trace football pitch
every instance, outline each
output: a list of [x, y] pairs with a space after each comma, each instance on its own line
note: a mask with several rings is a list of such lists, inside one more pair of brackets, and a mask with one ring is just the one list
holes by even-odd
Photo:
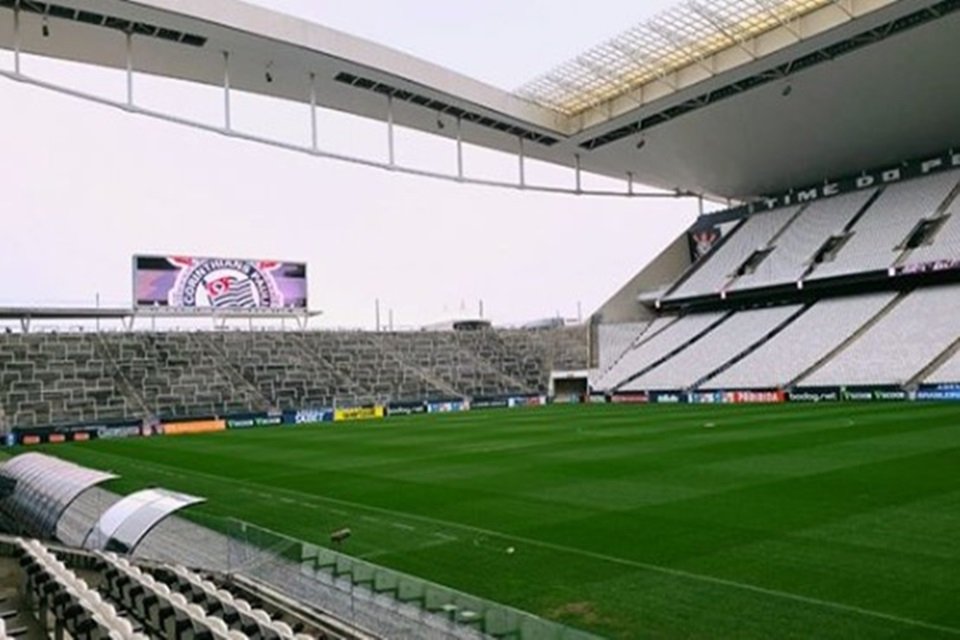
[[330, 531], [349, 526], [354, 534], [343, 549], [346, 553], [612, 638], [784, 639], [789, 638], [960, 638], [960, 406], [929, 404], [837, 404], [760, 406], [587, 406], [406, 417], [374, 422], [236, 431], [212, 435], [94, 442], [47, 447], [48, 453], [124, 476], [107, 487], [122, 492], [157, 485], [206, 497], [205, 513], [239, 518], [297, 538], [328, 545]]

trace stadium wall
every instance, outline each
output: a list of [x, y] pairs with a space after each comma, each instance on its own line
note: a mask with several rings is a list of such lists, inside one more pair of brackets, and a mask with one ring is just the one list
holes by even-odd
[[229, 418], [240, 428], [256, 425], [262, 414], [293, 416], [297, 422], [321, 422], [334, 419], [325, 415], [325, 409], [408, 404], [416, 411], [449, 411], [451, 403], [476, 398], [546, 394], [552, 369], [583, 368], [588, 363], [585, 326], [551, 329], [466, 332], [245, 332], [141, 333], [137, 332], [0, 334], [0, 430], [59, 427], [65, 439], [73, 439], [72, 428], [96, 437], [113, 425], [140, 424], [150, 419], [163, 424]]
[[594, 315], [594, 322], [603, 324], [645, 321], [654, 319], [656, 315], [654, 311], [638, 303], [638, 299], [641, 295], [658, 291], [672, 285], [692, 264], [688, 232], [685, 231], [645, 267], [600, 307]]
[[[508, 396], [440, 401], [404, 402], [348, 408], [317, 408], [292, 411], [237, 415], [220, 418], [199, 418], [167, 423], [130, 421], [105, 424], [82, 424], [12, 429], [4, 438], [3, 445], [7, 447], [65, 443], [107, 439], [170, 436], [182, 437], [256, 428], [285, 428], [325, 424], [348, 428], [354, 424], [431, 413], [454, 413], [492, 410], [533, 409], [554, 404], [570, 404], [568, 397], [550, 398], [544, 395]], [[611, 394], [595, 394], [589, 397], [590, 404], [603, 403], [631, 405], [676, 404], [739, 405], [747, 404], [921, 402], [960, 402], [960, 382], [941, 384], [929, 384], [910, 389], [889, 385], [878, 385], [866, 387], [828, 387], [784, 389], [745, 389], [698, 391], [678, 390], [662, 390], [646, 392], [618, 392]]]
[[66, 443], [105, 439], [169, 436], [181, 437], [219, 433], [224, 431], [326, 424], [345, 427], [355, 423], [362, 423], [418, 414], [439, 413], [456, 413], [481, 410], [531, 408], [546, 406], [550, 402], [546, 395], [511, 395], [496, 397], [478, 398], [474, 400], [454, 399], [439, 401], [405, 402], [377, 405], [335, 408], [311, 408], [294, 411], [254, 413], [222, 417], [199, 417], [163, 423], [149, 420], [94, 424], [83, 423], [45, 427], [14, 428], [3, 438], [3, 445], [8, 447]]
[[606, 396], [601, 400], [616, 404], [740, 404], [833, 403], [914, 402], [960, 402], [960, 383], [952, 384], [922, 385], [915, 389], [910, 389], [889, 385], [838, 387], [797, 388], [789, 391], [778, 389], [750, 389], [697, 391], [675, 390], [665, 390], [646, 392], [619, 392]]

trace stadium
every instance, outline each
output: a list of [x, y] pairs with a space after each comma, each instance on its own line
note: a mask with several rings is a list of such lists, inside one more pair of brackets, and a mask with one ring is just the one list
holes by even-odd
[[[687, 0], [656, 14], [509, 92], [376, 42], [238, 0], [0, 0], [0, 96], [22, 87], [90, 106], [106, 117], [151, 121], [317, 163], [349, 165], [363, 172], [507, 193], [519, 214], [529, 193], [593, 203], [623, 200], [641, 212], [657, 203], [687, 202], [697, 218], [656, 255], [631, 255], [635, 274], [626, 282], [595, 282], [613, 293], [584, 319], [555, 317], [503, 326], [464, 308], [439, 322], [399, 330], [377, 300], [375, 330], [317, 328], [306, 261], [216, 256], [132, 251], [129, 305], [13, 305], [0, 308], [0, 531], [0, 638], [253, 639], [936, 638], [960, 637], [960, 184], [960, 2], [953, 0]], [[301, 138], [293, 140], [240, 128], [239, 106], [251, 96], [283, 103], [300, 116]], [[210, 119], [195, 119], [141, 100], [150, 79], [199, 87], [214, 98]], [[328, 149], [320, 124], [333, 111], [377, 125], [378, 154]], [[85, 71], [62, 81], [31, 72], [45, 60], [113, 75], [121, 90], [108, 97], [89, 88]], [[446, 151], [430, 168], [407, 162], [409, 141], [438, 141]], [[509, 169], [495, 177], [471, 173], [475, 150], [498, 154]], [[549, 264], [518, 275], [536, 288], [551, 280]], [[563, 232], [602, 245], [587, 222]], [[40, 200], [56, 189], [56, 175], [44, 177]], [[564, 260], [587, 272], [593, 265], [573, 254]], [[535, 179], [546, 165], [560, 178], [545, 183]]]

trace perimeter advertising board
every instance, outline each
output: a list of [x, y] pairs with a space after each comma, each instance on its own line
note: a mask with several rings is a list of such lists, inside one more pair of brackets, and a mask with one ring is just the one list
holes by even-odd
[[470, 404], [461, 400], [455, 400], [453, 401], [431, 402], [427, 404], [427, 413], [454, 413], [468, 411], [470, 410]]
[[852, 192], [875, 188], [916, 178], [956, 169], [960, 166], [960, 152], [952, 149], [943, 153], [907, 160], [883, 167], [877, 167], [864, 170], [837, 180], [828, 180], [805, 188], [793, 189], [783, 193], [768, 196], [742, 206], [703, 216], [695, 227], [700, 228], [723, 221], [737, 219], [749, 214], [768, 211], [782, 207], [801, 205], [818, 200]]
[[290, 311], [306, 310], [308, 306], [306, 265], [301, 263], [261, 260], [179, 256], [135, 256], [133, 260], [134, 299], [137, 309], [168, 310], [172, 311], [197, 310]]
[[611, 402], [615, 404], [648, 404], [651, 400], [649, 395], [645, 393], [624, 393], [622, 394], [615, 394], [611, 396]]
[[210, 420], [204, 420], [180, 422], [164, 422], [162, 426], [164, 435], [168, 436], [191, 435], [224, 431], [228, 428], [226, 421], [221, 419], [214, 419]]
[[890, 275], [894, 276], [905, 275], [912, 275], [938, 273], [946, 271], [951, 271], [960, 269], [960, 259], [950, 258], [946, 258], [938, 260], [914, 263], [909, 263], [890, 269]]
[[288, 411], [283, 413], [283, 424], [289, 426], [318, 424], [330, 422], [334, 422], [334, 410], [331, 408], [315, 408], [293, 411]]
[[670, 391], [664, 392], [649, 392], [649, 402], [656, 404], [682, 404], [687, 402], [687, 395], [679, 391], [674, 392]]
[[283, 415], [280, 413], [265, 413], [261, 414], [252, 414], [232, 416], [226, 419], [226, 423], [227, 429], [245, 429], [263, 427], [281, 426], [283, 423]]
[[422, 414], [427, 412], [427, 404], [424, 402], [393, 402], [388, 405], [386, 410], [387, 416], [404, 416], [409, 415]]
[[935, 385], [923, 385], [916, 391], [916, 399], [920, 401], [949, 401], [953, 402], [960, 401], [960, 384], [937, 384]]
[[491, 397], [475, 398], [471, 400], [471, 410], [500, 409], [509, 407], [509, 397], [505, 396], [499, 397]]
[[61, 425], [45, 427], [14, 428], [6, 442], [10, 447], [16, 444], [32, 445], [37, 444], [53, 444], [69, 442], [82, 442], [94, 439], [113, 439], [135, 437], [149, 434], [141, 420], [104, 423], [85, 423], [70, 425]]
[[777, 404], [786, 402], [787, 396], [785, 392], [781, 390], [740, 390], [736, 391], [723, 393], [723, 402], [729, 404]]
[[792, 390], [789, 394], [789, 401], [795, 403], [808, 403], [831, 402], [836, 402], [840, 401], [840, 389], [836, 387], [825, 387], [821, 388], [800, 388]]
[[903, 401], [911, 399], [908, 393], [904, 390], [898, 387], [888, 386], [872, 387], [841, 388], [840, 393], [841, 400], [849, 402], [901, 401]]
[[516, 396], [518, 397], [513, 397], [508, 400], [508, 406], [511, 408], [532, 407], [547, 406], [547, 400], [546, 396]]
[[334, 410], [334, 422], [353, 421], [357, 421], [381, 419], [385, 417], [385, 407], [379, 406], [361, 407], [338, 409]]

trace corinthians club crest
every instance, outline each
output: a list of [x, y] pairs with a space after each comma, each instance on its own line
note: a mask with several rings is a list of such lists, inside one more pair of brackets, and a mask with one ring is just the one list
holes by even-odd
[[169, 294], [170, 307], [229, 309], [265, 309], [283, 306], [283, 300], [274, 279], [272, 272], [281, 265], [277, 262], [262, 262], [226, 259], [171, 258], [170, 262], [181, 269]]
[[691, 238], [693, 246], [694, 256], [694, 260], [698, 260], [710, 252], [713, 247], [720, 238], [720, 232], [714, 227], [697, 231], [691, 233]]

